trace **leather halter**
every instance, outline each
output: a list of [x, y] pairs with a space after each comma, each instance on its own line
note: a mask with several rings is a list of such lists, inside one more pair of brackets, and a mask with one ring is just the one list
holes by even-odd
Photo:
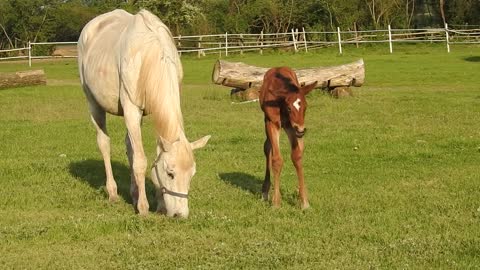
[[[163, 194], [167, 194], [171, 196], [176, 197], [188, 199], [189, 194], [187, 193], [181, 193], [172, 191], [163, 186], [159, 189], [162, 193]], [[160, 178], [159, 172], [158, 171], [157, 164], [159, 157], [159, 155], [152, 166], [155, 170], [155, 172], [157, 176], [157, 178]], [[159, 186], [160, 185], [162, 185], [160, 179], [158, 179]]]

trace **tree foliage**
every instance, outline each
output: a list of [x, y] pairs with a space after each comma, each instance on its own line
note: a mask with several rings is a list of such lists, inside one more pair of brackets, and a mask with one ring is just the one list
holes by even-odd
[[17, 0], [0, 0], [0, 48], [21, 46], [30, 41], [76, 41], [84, 25], [97, 15], [120, 7], [130, 12], [136, 12], [142, 8], [148, 9], [160, 17], [170, 28], [175, 35], [218, 33], [235, 33], [284, 32], [294, 28], [305, 28], [311, 30], [335, 30], [338, 25], [343, 29], [367, 29], [380, 28], [385, 29], [388, 24], [395, 28], [442, 27], [444, 18], [447, 23], [459, 25], [480, 25], [480, 0], [458, 0], [454, 1], [436, 0], [175, 0]]

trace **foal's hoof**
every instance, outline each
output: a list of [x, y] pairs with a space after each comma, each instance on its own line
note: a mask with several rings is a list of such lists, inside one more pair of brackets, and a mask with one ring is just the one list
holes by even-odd
[[310, 207], [309, 203], [307, 202], [305, 202], [301, 204], [301, 209], [304, 210], [311, 208]]
[[281, 201], [279, 200], [272, 200], [272, 206], [274, 209], [278, 209], [281, 208]]
[[262, 192], [262, 197], [263, 201], [268, 201], [268, 192], [264, 192], [263, 194]]

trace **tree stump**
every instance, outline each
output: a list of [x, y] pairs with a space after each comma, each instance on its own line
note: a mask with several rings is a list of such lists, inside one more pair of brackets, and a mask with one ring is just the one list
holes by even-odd
[[22, 71], [11, 73], [0, 73], [0, 89], [12, 88], [19, 87], [37, 85], [46, 85], [46, 76], [43, 70], [30, 70], [28, 71]]
[[259, 94], [260, 88], [258, 87], [253, 87], [247, 89], [235, 88], [231, 90], [231, 98], [239, 101], [248, 101], [255, 100], [259, 98]]
[[353, 94], [352, 90], [348, 87], [337, 87], [330, 91], [329, 92], [332, 96], [333, 97], [338, 99], [339, 98], [349, 97], [353, 96]]

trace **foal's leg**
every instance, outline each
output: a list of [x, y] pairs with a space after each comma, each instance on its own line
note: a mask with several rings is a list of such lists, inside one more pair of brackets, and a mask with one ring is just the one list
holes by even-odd
[[127, 128], [128, 141], [130, 146], [127, 145], [127, 149], [131, 146], [131, 168], [135, 184], [137, 188], [137, 194], [133, 193], [132, 197], [135, 203], [135, 198], [137, 198], [136, 205], [139, 214], [144, 215], [148, 213], [149, 207], [146, 195], [145, 186], [145, 175], [147, 166], [147, 162], [142, 143], [141, 128], [141, 121], [143, 113], [138, 107], [131, 102], [127, 94], [121, 94], [121, 101], [124, 112], [124, 117]]
[[107, 133], [106, 124], [106, 115], [105, 111], [96, 104], [90, 101], [89, 104], [89, 108], [91, 115], [91, 119], [96, 129], [97, 133], [97, 142], [98, 146], [103, 158], [106, 174], [106, 188], [109, 195], [109, 200], [114, 201], [118, 200], [117, 187], [116, 183], [114, 179], [111, 165], [110, 154], [110, 139]]
[[268, 201], [268, 196], [271, 184], [270, 178], [271, 160], [272, 150], [272, 146], [267, 133], [267, 137], [264, 144], [264, 152], [266, 159], [266, 168], [264, 182], [262, 186], [262, 196], [263, 200]]
[[307, 194], [304, 179], [304, 175], [302, 161], [303, 154], [304, 148], [304, 143], [303, 138], [296, 137], [294, 128], [288, 128], [284, 130], [286, 130], [291, 146], [291, 159], [295, 167], [298, 179], [299, 191], [299, 195], [302, 209], [305, 209], [309, 207], [309, 203], [307, 198]]
[[274, 181], [274, 192], [272, 200], [273, 207], [280, 207], [281, 200], [280, 187], [280, 176], [283, 164], [283, 160], [281, 156], [279, 145], [280, 127], [280, 123], [270, 122], [272, 121], [266, 121], [266, 128], [267, 136], [271, 144], [271, 167], [273, 171]]

